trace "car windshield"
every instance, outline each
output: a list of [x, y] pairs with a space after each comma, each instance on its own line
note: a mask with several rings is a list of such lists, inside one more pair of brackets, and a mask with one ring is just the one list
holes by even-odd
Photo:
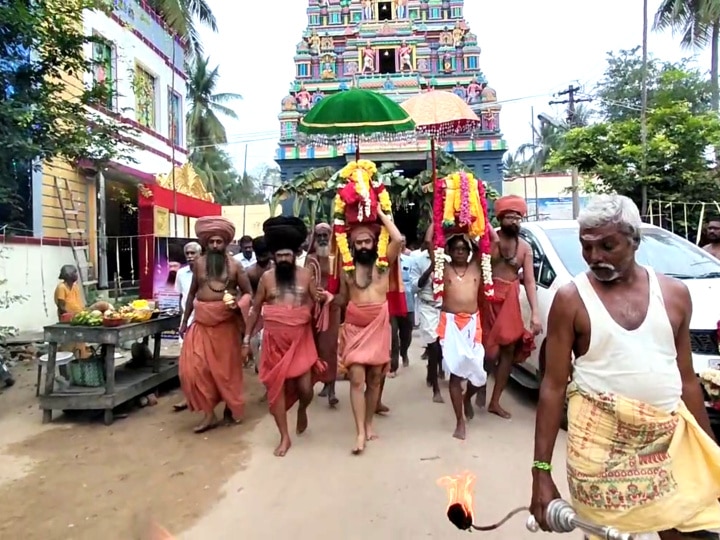
[[[685, 279], [720, 278], [720, 262], [704, 251], [680, 237], [665, 230], [652, 228], [643, 230], [643, 235], [636, 257], [637, 263], [652, 267], [655, 271], [669, 276]], [[582, 256], [581, 245], [578, 238], [578, 229], [546, 229], [545, 232], [558, 255], [570, 274], [575, 276], [587, 270], [587, 265]]]

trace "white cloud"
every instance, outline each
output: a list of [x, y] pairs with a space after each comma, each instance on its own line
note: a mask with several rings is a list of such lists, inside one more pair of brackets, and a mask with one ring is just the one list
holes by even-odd
[[[605, 69], [605, 52], [640, 45], [642, 37], [642, 2], [638, 0], [611, 0], [578, 2], [574, 0], [505, 0], [501, 2], [483, 2], [471, 0], [465, 3], [465, 16], [482, 49], [481, 68], [503, 104], [501, 127], [511, 148], [530, 140], [531, 107], [538, 113], [542, 111], [561, 117], [563, 109], [547, 105], [553, 94], [573, 83], [580, 83], [588, 93]], [[202, 29], [205, 48], [213, 63], [220, 65], [221, 76], [219, 91], [241, 93], [245, 99], [235, 105], [240, 121], [225, 120], [230, 143], [227, 148], [240, 170], [243, 166], [244, 142], [248, 141], [248, 170], [273, 162], [279, 129], [278, 118], [281, 100], [287, 93], [294, 76], [293, 56], [307, 24], [306, 9], [309, 2], [301, 0], [266, 0], [262, 2], [242, 2], [226, 0], [208, 0], [218, 20], [219, 34]], [[650, 33], [649, 44], [651, 54], [667, 60], [674, 60], [693, 55], [693, 51], [680, 50], [679, 39], [668, 34]], [[701, 69], [709, 68], [709, 51], [702, 51], [696, 56]], [[661, 0], [650, 0], [650, 18]]]

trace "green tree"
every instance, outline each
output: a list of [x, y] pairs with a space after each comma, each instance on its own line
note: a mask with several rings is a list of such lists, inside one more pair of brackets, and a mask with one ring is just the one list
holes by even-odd
[[27, 212], [27, 202], [19, 199], [19, 183], [31, 167], [56, 158], [76, 162], [82, 159], [103, 162], [120, 157], [130, 158], [130, 150], [117, 135], [132, 132], [129, 126], [123, 126], [117, 121], [93, 112], [107, 103], [111, 89], [102, 83], [89, 87], [82, 83], [83, 76], [92, 70], [92, 62], [85, 57], [84, 46], [103, 40], [99, 36], [86, 36], [81, 22], [84, 9], [108, 9], [105, 0], [6, 0], [0, 4], [0, 132], [0, 211], [10, 222], [22, 220], [22, 215]]
[[711, 47], [710, 84], [711, 86], [711, 106], [714, 111], [718, 111], [720, 103], [718, 46], [720, 46], [720, 0], [663, 0], [656, 13], [654, 28], [661, 31], [669, 28], [674, 32], [682, 34], [681, 45], [686, 48], [698, 48]]
[[149, 4], [160, 14], [172, 30], [190, 44], [192, 53], [196, 56], [202, 56], [203, 49], [196, 23], [198, 21], [210, 28], [214, 33], [218, 31], [217, 22], [206, 0], [149, 0]]

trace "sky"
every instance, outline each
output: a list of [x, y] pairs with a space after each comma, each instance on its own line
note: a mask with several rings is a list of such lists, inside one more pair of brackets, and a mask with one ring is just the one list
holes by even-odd
[[[557, 117], [565, 115], [562, 106], [548, 106], [555, 93], [575, 84], [591, 95], [606, 66], [606, 52], [641, 46], [643, 17], [642, 0], [502, 0], [470, 0], [465, 2], [465, 18], [481, 49], [480, 66], [503, 107], [499, 124], [510, 149], [532, 140], [531, 118], [541, 112]], [[219, 65], [220, 77], [218, 91], [238, 93], [244, 98], [232, 105], [240, 119], [224, 119], [229, 143], [226, 148], [239, 170], [243, 169], [246, 147], [248, 172], [266, 166], [273, 166], [279, 131], [278, 115], [282, 98], [287, 95], [295, 72], [293, 58], [296, 46], [306, 29], [308, 0], [267, 0], [260, 2], [242, 2], [223, 0], [208, 0], [218, 22], [219, 32], [201, 29], [205, 50], [213, 65]], [[709, 70], [710, 52], [681, 49], [678, 37], [671, 34], [651, 32], [649, 38], [650, 55], [669, 61], [692, 57], [703, 71]], [[649, 0], [650, 24], [661, 0]]]

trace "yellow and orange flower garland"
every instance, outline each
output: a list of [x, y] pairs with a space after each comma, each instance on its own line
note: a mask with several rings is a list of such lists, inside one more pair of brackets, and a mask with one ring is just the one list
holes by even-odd
[[[374, 193], [380, 207], [387, 216], [391, 216], [392, 207], [389, 195], [381, 181], [376, 176], [378, 167], [370, 160], [359, 160], [348, 163], [340, 172], [340, 177], [348, 181], [346, 185], [352, 184], [360, 200], [358, 207], [358, 220], [361, 222], [372, 215], [372, 200], [371, 191]], [[342, 187], [334, 199], [334, 231], [336, 242], [342, 258], [343, 271], [352, 272], [355, 268], [347, 236], [348, 230], [345, 213], [347, 204], [341, 195]], [[388, 268], [387, 250], [389, 242], [389, 233], [383, 225], [378, 241], [378, 256], [376, 264], [379, 269], [384, 270]]]
[[443, 292], [445, 255], [446, 230], [461, 231], [480, 244], [481, 263], [483, 276], [483, 289], [485, 297], [491, 301], [495, 299], [494, 286], [492, 274], [489, 233], [489, 225], [485, 187], [482, 180], [476, 179], [472, 173], [460, 171], [437, 181], [435, 188], [434, 217], [435, 228], [434, 235], [434, 245], [435, 265], [433, 274], [433, 290], [436, 298], [441, 297]]

